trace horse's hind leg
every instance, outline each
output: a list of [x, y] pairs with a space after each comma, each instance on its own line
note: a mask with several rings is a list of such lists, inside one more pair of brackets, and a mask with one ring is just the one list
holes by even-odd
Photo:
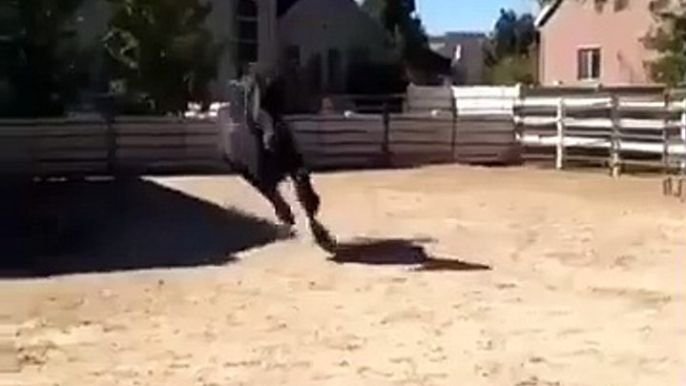
[[278, 219], [283, 223], [292, 226], [295, 224], [295, 218], [289, 205], [278, 190], [277, 184], [270, 184], [259, 182], [246, 173], [242, 177], [251, 184], [261, 195], [269, 201], [273, 208]]
[[282, 223], [292, 226], [295, 224], [295, 218], [292, 212], [290, 207], [281, 194], [278, 189], [274, 189], [263, 193], [264, 196], [269, 200], [273, 207], [276, 215]]
[[320, 198], [312, 186], [309, 174], [303, 169], [301, 169], [292, 175], [292, 179], [294, 184], [296, 193], [298, 200], [303, 207], [309, 219], [311, 219], [315, 217], [319, 210], [320, 204]]

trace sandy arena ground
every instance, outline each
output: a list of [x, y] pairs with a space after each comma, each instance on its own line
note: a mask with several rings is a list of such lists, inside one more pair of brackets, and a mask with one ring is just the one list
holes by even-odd
[[[122, 269], [112, 273], [65, 274], [45, 279], [0, 279], [1, 322], [0, 385], [25, 386], [176, 385], [298, 385], [383, 385], [620, 386], [673, 386], [686, 384], [686, 205], [661, 195], [660, 179], [625, 177], [615, 181], [605, 175], [520, 169], [485, 169], [448, 166], [401, 171], [375, 171], [319, 175], [315, 179], [323, 198], [322, 220], [343, 240], [361, 236], [382, 239], [434, 238], [425, 249], [440, 261], [420, 271], [397, 250], [378, 262], [378, 256], [346, 257], [359, 263], [332, 262], [306, 235], [293, 239], [269, 242], [234, 253], [236, 261], [177, 269], [164, 268], [164, 258], [147, 269]], [[225, 207], [233, 206], [271, 220], [271, 209], [242, 182], [230, 177], [162, 179], [156, 182]], [[168, 253], [203, 242], [205, 230], [181, 235], [165, 225], [142, 222], [135, 232], [152, 243], [175, 240]], [[241, 233], [235, 229], [222, 231], [228, 239]], [[181, 216], [193, 218], [190, 209]]]

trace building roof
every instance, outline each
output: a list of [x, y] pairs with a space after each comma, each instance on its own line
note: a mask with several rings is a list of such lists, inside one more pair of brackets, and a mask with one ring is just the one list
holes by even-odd
[[417, 74], [422, 74], [431, 76], [440, 75], [450, 75], [451, 71], [451, 60], [446, 58], [430, 49], [422, 48], [409, 58], [405, 60], [405, 64], [410, 71]]
[[299, 1], [297, 0], [277, 0], [277, 17], [280, 17], [286, 14], [292, 7], [294, 5]]
[[534, 24], [536, 28], [540, 28], [544, 26], [546, 22], [550, 19], [562, 3], [562, 0], [551, 0], [542, 8], [535, 20]]
[[449, 32], [441, 36], [433, 36], [429, 38], [429, 45], [433, 51], [442, 56], [449, 59], [453, 59], [455, 48], [459, 45], [464, 45], [468, 41], [486, 41], [488, 36], [484, 33], [478, 32]]

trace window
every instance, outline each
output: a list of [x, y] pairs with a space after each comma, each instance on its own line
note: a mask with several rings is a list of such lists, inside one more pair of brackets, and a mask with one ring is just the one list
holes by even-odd
[[237, 21], [238, 21], [239, 38], [244, 41], [257, 42], [258, 40], [258, 22], [257, 18], [251, 17], [239, 17]]
[[584, 48], [578, 50], [578, 80], [596, 80], [600, 78], [601, 60], [601, 53], [599, 48]]
[[236, 13], [236, 19], [237, 35], [235, 40], [237, 52], [239, 68], [251, 63], [257, 62], [258, 56], [258, 13], [257, 6], [254, 0], [239, 0], [237, 4]]
[[627, 0], [615, 0], [614, 3], [614, 10], [615, 12], [619, 12], [627, 9], [629, 5], [629, 1]]

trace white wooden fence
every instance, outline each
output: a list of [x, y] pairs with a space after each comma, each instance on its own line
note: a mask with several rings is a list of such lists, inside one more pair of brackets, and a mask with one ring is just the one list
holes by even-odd
[[452, 114], [454, 121], [454, 130], [452, 139], [455, 143], [455, 161], [465, 163], [508, 164], [521, 162], [521, 146], [516, 137], [513, 124], [514, 104], [520, 92], [519, 87], [425, 87], [409, 86], [408, 91], [408, 100], [407, 107], [408, 111], [430, 111], [434, 114]]
[[530, 159], [542, 154], [546, 158], [552, 155], [547, 150], [553, 150], [556, 169], [562, 169], [570, 162], [593, 162], [607, 164], [614, 176], [618, 175], [623, 167], [636, 165], [680, 170], [686, 169], [686, 100], [673, 101], [658, 95], [638, 98], [607, 95], [608, 96], [540, 98], [525, 97], [518, 100], [514, 119], [523, 145]]
[[522, 88], [519, 86], [510, 87], [504, 86], [465, 86], [461, 87], [451, 87], [452, 95], [454, 99], [458, 116], [504, 116], [513, 117], [515, 104], [522, 94]]
[[[615, 175], [625, 166], [638, 165], [662, 168], [666, 170], [684, 170], [686, 151], [686, 99], [667, 95], [664, 89], [657, 87], [576, 88], [543, 88], [468, 86], [451, 88], [450, 92], [458, 122], [469, 127], [482, 138], [488, 137], [493, 120], [513, 123], [515, 140], [522, 148], [522, 155], [525, 160], [544, 159], [552, 160], [558, 169], [572, 162], [607, 163]], [[409, 92], [421, 95], [429, 93], [428, 88], [415, 88]]]

